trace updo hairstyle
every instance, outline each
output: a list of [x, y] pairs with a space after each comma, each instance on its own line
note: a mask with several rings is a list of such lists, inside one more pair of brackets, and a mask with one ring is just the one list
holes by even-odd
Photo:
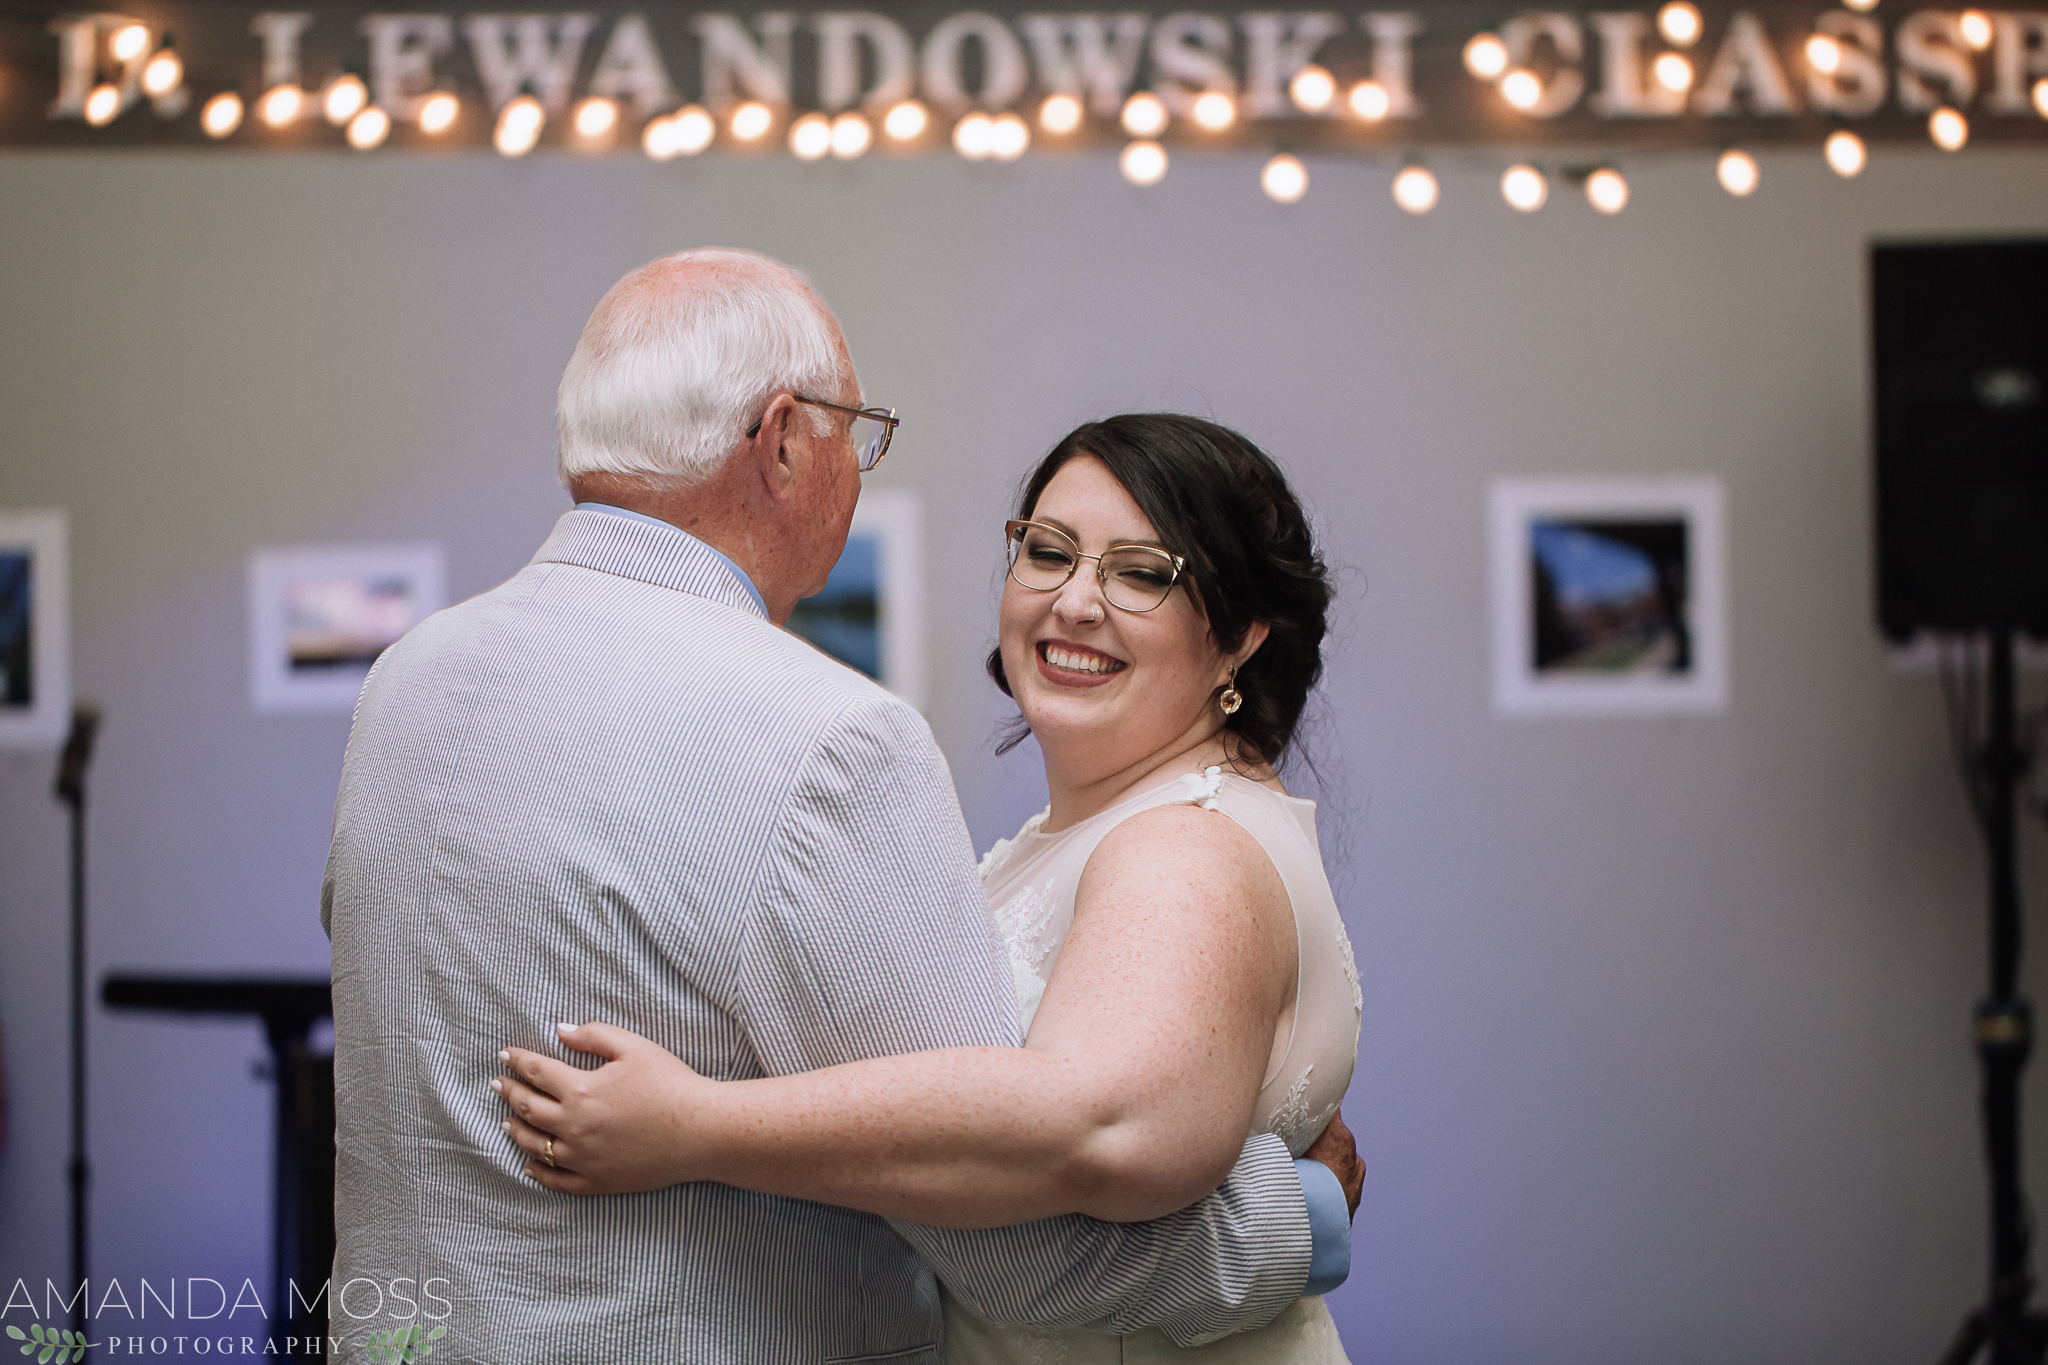
[[[1309, 693], [1322, 674], [1321, 644], [1333, 594], [1326, 566], [1315, 545], [1302, 508], [1275, 462], [1242, 434], [1216, 423], [1178, 413], [1124, 414], [1080, 426], [1058, 442], [1038, 465], [1023, 488], [1019, 516], [1029, 520], [1047, 484], [1067, 461], [1092, 454], [1108, 468], [1151, 522], [1164, 546], [1188, 561], [1179, 579], [1208, 623], [1212, 637], [1224, 654], [1239, 649], [1254, 622], [1265, 622], [1270, 632], [1262, 646], [1238, 669], [1235, 682], [1244, 704], [1223, 722], [1252, 760], [1276, 767], [1291, 741]], [[988, 655], [986, 670], [1005, 695], [1011, 695], [999, 648]]]

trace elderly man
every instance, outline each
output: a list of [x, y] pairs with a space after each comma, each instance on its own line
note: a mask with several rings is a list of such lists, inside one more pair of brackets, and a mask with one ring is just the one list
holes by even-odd
[[931, 1267], [992, 1317], [1129, 1329], [1157, 1323], [1181, 1340], [1261, 1324], [1349, 1251], [1341, 1232], [1317, 1241], [1344, 1197], [1321, 1166], [1297, 1172], [1277, 1138], [1254, 1139], [1226, 1186], [1198, 1205], [1155, 1223], [1116, 1225], [1077, 1217], [973, 1233], [902, 1226], [860, 1213], [703, 1183], [593, 1201], [561, 1197], [525, 1179], [490, 1085], [504, 1043], [552, 1049], [554, 1020], [610, 1019], [644, 1033], [707, 1075], [734, 1078], [793, 1072], [896, 1051], [1018, 1043], [1009, 977], [997, 962], [965, 832], [943, 759], [917, 712], [777, 628], [800, 598], [820, 588], [843, 546], [864, 470], [881, 457], [893, 425], [859, 413], [860, 392], [840, 330], [819, 298], [789, 269], [745, 253], [699, 250], [658, 261], [625, 277], [595, 309], [560, 386], [560, 464], [576, 502], [528, 566], [499, 588], [435, 616], [386, 653], [362, 692], [342, 778], [322, 910], [334, 947], [339, 1242], [329, 1316], [344, 1347], [417, 1326], [445, 1360], [659, 1362], [938, 1361], [940, 1321]]

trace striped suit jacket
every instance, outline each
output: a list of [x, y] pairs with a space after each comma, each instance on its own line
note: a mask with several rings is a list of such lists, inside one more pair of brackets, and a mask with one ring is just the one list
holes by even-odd
[[1278, 1139], [1254, 1140], [1228, 1184], [1200, 1204], [1152, 1224], [1110, 1224], [1077, 1216], [973, 1233], [901, 1225], [858, 1212], [699, 1182], [636, 1195], [575, 1199], [525, 1180], [490, 1082], [507, 1043], [559, 1055], [552, 1022], [601, 1019], [640, 1031], [714, 1078], [784, 1074], [897, 1051], [1017, 1043], [1012, 987], [998, 960], [947, 766], [918, 713], [768, 621], [733, 571], [705, 546], [672, 527], [575, 509], [525, 569], [496, 589], [435, 615], [386, 652], [361, 694], [343, 771], [322, 904], [335, 962], [338, 1241], [329, 1317], [350, 1356], [375, 1332], [441, 1326], [440, 1359], [488, 1362], [938, 1362], [941, 1330], [932, 1270], [988, 1318], [1122, 1330], [1159, 1323], [1184, 1341], [1263, 1323], [1301, 1291], [1311, 1243], [1299, 1182]]

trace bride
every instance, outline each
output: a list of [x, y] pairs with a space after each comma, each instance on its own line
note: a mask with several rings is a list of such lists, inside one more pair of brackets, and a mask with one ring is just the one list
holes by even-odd
[[[1317, 850], [1313, 803], [1288, 795], [1276, 771], [1316, 678], [1331, 589], [1300, 505], [1272, 460], [1235, 431], [1189, 416], [1141, 413], [1083, 425], [1056, 445], [1026, 483], [1019, 517], [1005, 526], [1010, 566], [989, 674], [1013, 698], [1043, 754], [1051, 804], [985, 857], [980, 875], [1015, 981], [1025, 1046], [901, 1054], [776, 1078], [710, 1081], [640, 1036], [599, 1022], [561, 1028], [566, 1045], [606, 1060], [592, 1071], [512, 1048], [499, 1087], [513, 1112], [505, 1124], [539, 1183], [570, 1194], [622, 1193], [706, 1180], [946, 1227], [996, 1226], [1074, 1212], [1122, 1222], [1157, 1217], [1202, 1197], [1228, 1174], [1248, 1133], [1277, 1133], [1299, 1157], [1334, 1116], [1355, 1064], [1360, 1015], [1356, 968]], [[1321, 1298], [1300, 1298], [1265, 1328], [1182, 1350], [1155, 1329], [1125, 1337], [992, 1324], [947, 1297], [947, 1358], [954, 1362], [1094, 1361], [1337, 1362], [1347, 1359]]]

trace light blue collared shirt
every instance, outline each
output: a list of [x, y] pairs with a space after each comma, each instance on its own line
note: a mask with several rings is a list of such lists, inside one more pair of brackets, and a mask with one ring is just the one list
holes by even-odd
[[597, 502], [587, 501], [575, 504], [575, 510], [586, 510], [639, 520], [685, 536], [701, 547], [729, 569], [759, 607], [764, 618], [769, 615], [765, 602], [758, 590], [744, 570], [727, 556], [712, 546], [671, 523], [635, 511]]
[[[1301, 1185], [1312, 1234], [1312, 1254], [1309, 1278], [1302, 1292], [1307, 1296], [1318, 1296], [1332, 1291], [1347, 1279], [1351, 1261], [1350, 1215], [1344, 1192], [1334, 1172], [1320, 1162], [1304, 1158], [1294, 1162]], [[668, 522], [627, 509], [596, 502], [578, 502], [575, 509], [637, 519], [686, 536], [727, 567], [767, 617], [765, 602], [748, 575], [735, 562], [711, 545]]]

